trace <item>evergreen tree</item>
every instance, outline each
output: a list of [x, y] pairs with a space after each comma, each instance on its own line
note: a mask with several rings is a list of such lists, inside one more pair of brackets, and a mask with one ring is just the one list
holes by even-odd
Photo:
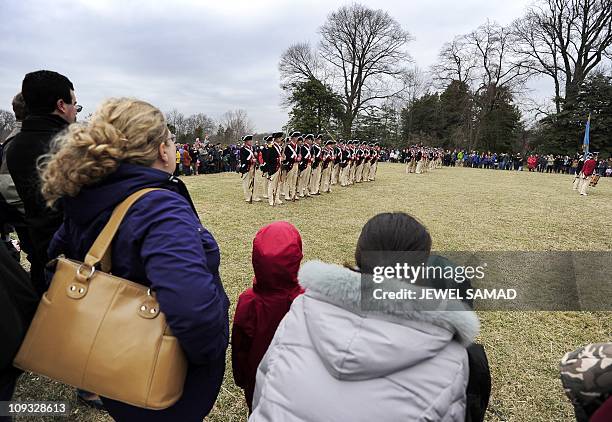
[[488, 151], [503, 152], [512, 152], [515, 150], [523, 128], [521, 121], [521, 114], [517, 107], [513, 103], [513, 95], [507, 87], [497, 87], [493, 86], [484, 90], [476, 97], [476, 101], [479, 105], [479, 112], [477, 118], [477, 127], [476, 148], [483, 149]]
[[441, 146], [450, 148], [454, 147], [463, 146], [467, 147], [472, 144], [473, 114], [473, 101], [471, 92], [467, 83], [453, 80], [440, 95], [440, 119], [441, 123], [440, 134], [442, 139]]
[[599, 72], [589, 76], [581, 87], [574, 103], [559, 113], [546, 117], [539, 122], [536, 131], [536, 140], [533, 146], [542, 151], [567, 154], [574, 154], [577, 150], [581, 152], [587, 118], [591, 114], [590, 137], [590, 151], [598, 151], [605, 155], [610, 155], [612, 151], [612, 142], [611, 138], [612, 128], [612, 77]]
[[424, 142], [430, 144], [439, 144], [440, 140], [440, 103], [439, 96], [436, 92], [432, 94], [428, 93], [415, 100], [404, 109], [401, 114], [402, 122], [402, 136], [404, 140], [411, 143], [418, 142]]
[[289, 127], [298, 129], [305, 133], [314, 133], [312, 134], [331, 132], [332, 134], [336, 131], [343, 108], [339, 96], [334, 93], [331, 88], [325, 85], [315, 78], [310, 78], [304, 82], [298, 82], [288, 85], [286, 89], [290, 91], [288, 102], [292, 107], [290, 114]]
[[354, 137], [361, 140], [365, 140], [369, 142], [376, 141], [386, 146], [394, 146], [398, 147], [402, 145], [401, 136], [401, 126], [400, 115], [396, 109], [390, 104], [386, 104], [379, 108], [371, 108], [367, 110], [367, 113], [359, 115], [355, 121], [355, 126], [353, 130]]

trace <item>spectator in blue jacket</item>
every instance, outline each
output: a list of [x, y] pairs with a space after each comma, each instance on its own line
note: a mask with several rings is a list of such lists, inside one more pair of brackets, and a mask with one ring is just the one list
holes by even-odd
[[176, 404], [164, 410], [146, 410], [102, 397], [105, 407], [116, 421], [201, 421], [211, 410], [221, 387], [225, 366], [225, 354], [228, 343], [228, 300], [219, 276], [220, 255], [218, 245], [210, 232], [203, 227], [184, 184], [172, 175], [176, 165], [176, 147], [163, 115], [158, 109], [143, 101], [121, 98], [104, 102], [87, 124], [72, 125], [55, 139], [52, 149], [41, 169], [42, 191], [49, 206], [59, 200], [64, 204], [64, 221], [52, 240], [49, 250], [50, 258], [62, 254], [69, 258], [82, 260], [117, 205], [129, 195], [143, 188], [163, 188], [147, 194], [130, 209], [119, 229], [112, 246], [112, 274], [150, 287], [154, 291], [172, 332], [178, 339], [189, 361], [189, 367], [182, 396]]

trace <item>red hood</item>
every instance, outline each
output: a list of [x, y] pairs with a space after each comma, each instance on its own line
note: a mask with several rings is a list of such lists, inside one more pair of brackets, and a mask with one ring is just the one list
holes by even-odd
[[256, 292], [285, 291], [300, 288], [297, 277], [301, 261], [303, 257], [301, 236], [296, 228], [290, 223], [281, 221], [270, 224], [260, 229], [253, 240], [252, 262], [255, 274], [253, 282], [253, 287]]

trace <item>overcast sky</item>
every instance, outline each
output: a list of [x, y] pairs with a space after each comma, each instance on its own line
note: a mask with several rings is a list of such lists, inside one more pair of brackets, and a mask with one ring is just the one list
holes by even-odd
[[[228, 0], [220, 1], [174, 0], [170, 1], [94, 0], [0, 0], [0, 108], [9, 110], [12, 97], [19, 90], [25, 73], [43, 68], [57, 71], [69, 77], [75, 85], [78, 100], [85, 108], [83, 113], [92, 112], [102, 99], [111, 96], [131, 96], [146, 100], [166, 111], [175, 108], [187, 115], [201, 111], [217, 120], [226, 110], [244, 108], [259, 132], [278, 130], [287, 121], [287, 111], [281, 107], [278, 65], [279, 56], [292, 43], [309, 40], [315, 45], [318, 39], [317, 31], [330, 12], [349, 2], [336, 0], [285, 1], [279, 0]], [[360, 2], [387, 11], [415, 38], [407, 47], [416, 64], [425, 71], [435, 60], [440, 47], [455, 36], [475, 29], [488, 18], [505, 25], [521, 15], [531, 0], [382, 0]], [[536, 84], [536, 95], [550, 95], [553, 89], [546, 80]]]

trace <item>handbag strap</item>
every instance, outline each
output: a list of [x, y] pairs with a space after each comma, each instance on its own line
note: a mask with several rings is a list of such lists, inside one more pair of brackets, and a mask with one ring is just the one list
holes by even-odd
[[155, 190], [160, 190], [160, 188], [144, 188], [130, 195], [115, 208], [108, 222], [98, 236], [85, 257], [84, 264], [92, 268], [100, 262], [103, 272], [110, 272], [111, 266], [111, 249], [110, 247], [118, 229], [131, 206], [143, 196], [148, 193]]

